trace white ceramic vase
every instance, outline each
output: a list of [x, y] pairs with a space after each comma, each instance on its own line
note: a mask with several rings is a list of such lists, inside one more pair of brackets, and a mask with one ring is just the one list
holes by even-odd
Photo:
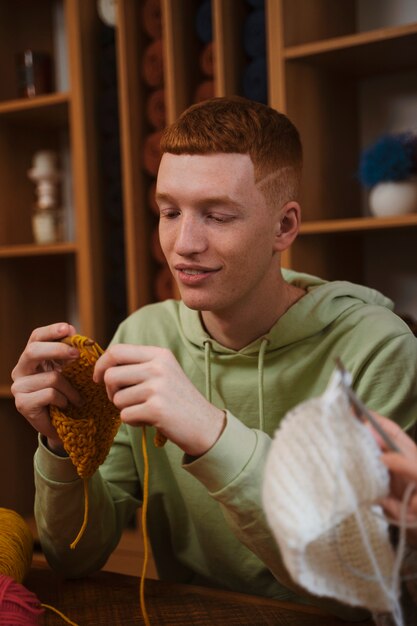
[[380, 217], [397, 216], [417, 212], [417, 179], [409, 179], [404, 181], [390, 182], [383, 182], [379, 183], [372, 188], [369, 195], [369, 208], [373, 215]]

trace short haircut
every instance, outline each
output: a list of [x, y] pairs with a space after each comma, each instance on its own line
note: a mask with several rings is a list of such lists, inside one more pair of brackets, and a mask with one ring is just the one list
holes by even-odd
[[264, 195], [268, 203], [274, 205], [298, 199], [302, 166], [302, 147], [298, 130], [285, 115], [266, 105], [237, 96], [213, 98], [191, 106], [181, 114], [179, 118], [164, 130], [161, 139], [161, 153], [186, 154], [240, 153], [249, 155], [254, 166], [255, 182]]

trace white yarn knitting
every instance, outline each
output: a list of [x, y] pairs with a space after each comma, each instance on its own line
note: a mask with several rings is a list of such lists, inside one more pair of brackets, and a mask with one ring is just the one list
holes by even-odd
[[331, 597], [348, 604], [365, 607], [374, 612], [398, 610], [399, 583], [395, 574], [395, 555], [388, 538], [388, 525], [375, 501], [388, 494], [389, 478], [388, 471], [380, 460], [380, 451], [369, 429], [354, 416], [342, 384], [341, 373], [335, 372], [325, 393], [320, 397], [302, 403], [286, 415], [275, 434], [267, 459], [263, 484], [263, 504], [268, 523], [281, 551], [284, 562], [294, 581], [315, 595]]

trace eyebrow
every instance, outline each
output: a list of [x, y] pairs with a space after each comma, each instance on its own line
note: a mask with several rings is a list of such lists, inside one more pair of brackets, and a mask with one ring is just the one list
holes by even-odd
[[[235, 208], [240, 209], [241, 205], [237, 202], [233, 200], [227, 195], [221, 195], [219, 196], [209, 196], [198, 202], [198, 205], [202, 207], [207, 207], [215, 205], [224, 204], [228, 205]], [[155, 195], [155, 200], [174, 202], [172, 203], [176, 204], [175, 200], [170, 194], [166, 193], [158, 193], [158, 191]]]

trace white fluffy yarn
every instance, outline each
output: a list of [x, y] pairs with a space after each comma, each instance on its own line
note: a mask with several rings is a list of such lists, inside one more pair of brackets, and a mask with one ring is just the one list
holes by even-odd
[[325, 393], [320, 397], [302, 403], [287, 414], [276, 432], [267, 458], [263, 486], [263, 504], [268, 523], [281, 551], [284, 562], [294, 581], [315, 595], [331, 597], [348, 604], [365, 607], [374, 612], [392, 612], [398, 615], [399, 584], [395, 556], [388, 537], [388, 525], [375, 501], [388, 494], [389, 480], [388, 471], [380, 460], [380, 451], [370, 431], [353, 413], [342, 383], [342, 373], [335, 372]]

